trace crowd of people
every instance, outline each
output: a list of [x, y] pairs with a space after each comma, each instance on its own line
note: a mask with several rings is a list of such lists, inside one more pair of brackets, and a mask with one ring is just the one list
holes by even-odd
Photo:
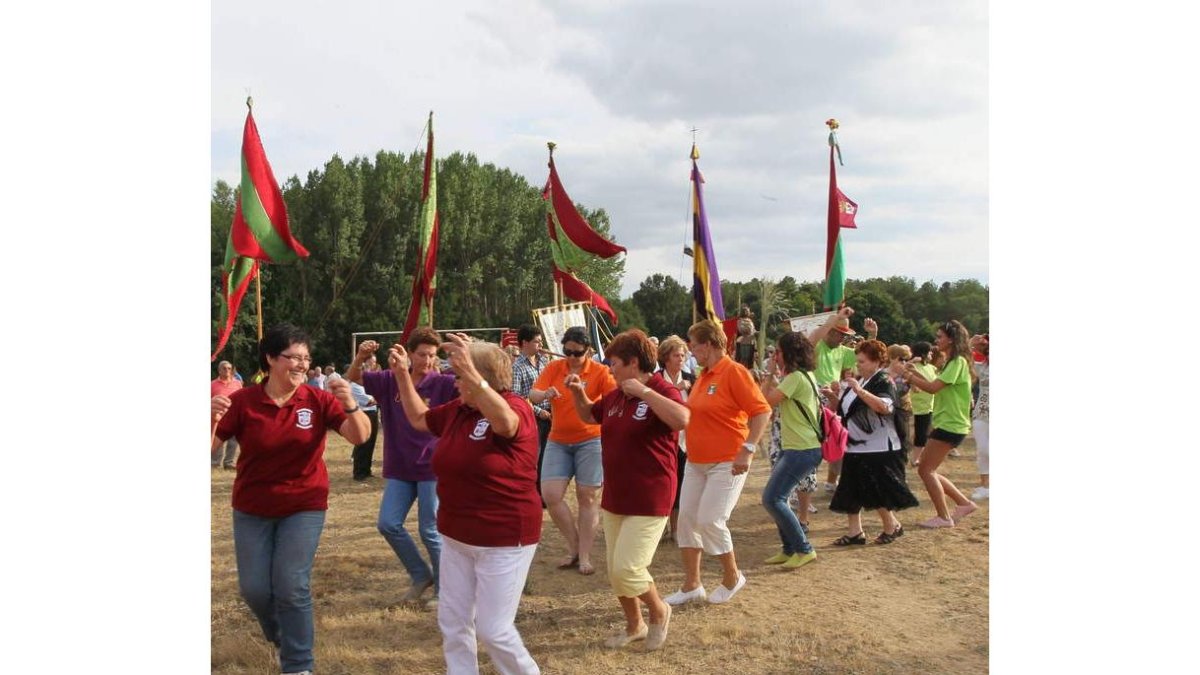
[[[410, 578], [403, 600], [436, 610], [448, 673], [478, 673], [478, 643], [500, 673], [540, 673], [516, 626], [516, 614], [541, 537], [543, 514], [548, 512], [566, 547], [555, 566], [589, 576], [598, 570], [592, 555], [598, 528], [604, 532], [604, 566], [625, 626], [602, 642], [617, 650], [637, 642], [650, 652], [666, 645], [673, 607], [696, 602], [727, 604], [746, 584], [728, 524], [758, 452], [766, 450], [772, 467], [760, 500], [776, 527], [781, 547], [763, 563], [795, 570], [818, 560], [808, 527], [822, 454], [822, 415], [832, 409], [848, 431], [846, 454], [825, 470], [830, 512], [845, 514], [847, 529], [831, 546], [888, 545], [905, 535], [898, 512], [918, 505], [905, 474], [914, 467], [937, 515], [918, 524], [926, 528], [953, 528], [988, 496], [988, 335], [971, 336], [957, 320], [938, 325], [933, 343], [885, 344], [874, 321], [864, 320], [865, 340], [849, 327], [853, 310], [845, 306], [808, 335], [786, 331], [758, 358], [752, 314], [742, 311], [733, 345], [719, 324], [703, 321], [660, 341], [635, 328], [618, 334], [599, 350], [583, 327], [568, 328], [552, 359], [536, 326], [522, 326], [510, 349], [425, 327], [386, 349], [386, 369], [378, 363], [379, 342], [361, 342], [343, 374], [311, 368], [310, 340], [299, 327], [274, 325], [259, 343], [259, 382], [243, 385], [229, 362], [222, 362], [212, 383], [212, 466], [235, 466], [232, 518], [239, 590], [277, 653], [283, 674], [313, 671], [314, 621], [310, 577], [328, 503], [329, 478], [323, 457], [328, 429], [352, 443], [353, 479], [369, 480], [376, 436], [383, 431], [383, 488], [377, 526]], [[938, 468], [971, 432], [976, 440], [980, 484], [968, 498]], [[678, 546], [684, 583], [662, 594], [648, 568], [663, 541]], [[403, 525], [414, 504], [427, 562]], [[701, 565], [704, 554], [718, 558], [721, 574], [706, 587]], [[861, 519], [864, 509], [879, 515], [879, 533], [870, 539]], [[576, 513], [564, 498], [573, 479]]]

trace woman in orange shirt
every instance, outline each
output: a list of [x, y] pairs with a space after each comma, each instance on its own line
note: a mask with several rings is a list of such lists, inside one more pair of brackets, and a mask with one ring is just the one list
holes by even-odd
[[[690, 347], [702, 369], [686, 402], [691, 414], [687, 425], [688, 455], [680, 499], [677, 539], [683, 560], [685, 579], [680, 590], [664, 599], [668, 604], [677, 605], [705, 599], [714, 604], [725, 603], [745, 585], [745, 578], [737, 566], [731, 536], [726, 524], [741, 493], [757, 443], [769, 423], [771, 409], [749, 371], [726, 355], [726, 337], [720, 325], [702, 320], [688, 330]], [[700, 575], [702, 552], [719, 557], [723, 571], [722, 583], [710, 594], [706, 593]]]
[[[589, 575], [595, 573], [590, 557], [599, 523], [599, 505], [597, 496], [603, 483], [603, 470], [601, 460], [601, 428], [599, 424], [585, 424], [580, 418], [565, 383], [567, 377], [572, 374], [579, 378], [589, 400], [596, 400], [616, 388], [616, 383], [608, 368], [590, 358], [590, 339], [584, 327], [571, 327], [563, 335], [562, 344], [564, 357], [547, 364], [529, 392], [528, 398], [534, 405], [549, 399], [551, 406], [551, 426], [542, 462], [541, 492], [548, 511], [567, 544], [567, 554], [558, 564], [559, 569], [569, 569], [577, 566], [580, 574]], [[564, 500], [567, 484], [575, 478], [578, 515], [577, 520]]]

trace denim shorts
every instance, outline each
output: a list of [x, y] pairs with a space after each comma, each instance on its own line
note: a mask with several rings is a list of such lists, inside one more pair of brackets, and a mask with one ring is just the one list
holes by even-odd
[[603, 485], [603, 471], [601, 455], [601, 441], [598, 437], [576, 443], [566, 444], [551, 440], [547, 441], [542, 463], [542, 480], [569, 480], [574, 477], [578, 486], [598, 487]]

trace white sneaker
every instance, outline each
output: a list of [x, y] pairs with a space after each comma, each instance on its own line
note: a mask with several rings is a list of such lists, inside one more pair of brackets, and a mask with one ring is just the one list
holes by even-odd
[[971, 500], [975, 501], [988, 499], [989, 495], [989, 488], [980, 486], [976, 488], [973, 492], [971, 496]]
[[827, 482], [824, 482], [824, 490], [826, 494], [831, 494], [835, 492], [836, 488], [836, 484]]
[[818, 508], [814, 505], [810, 503], [808, 510], [809, 513], [816, 513], [818, 512]]
[[708, 598], [708, 602], [712, 604], [722, 604], [728, 602], [746, 583], [746, 579], [743, 574], [739, 572], [738, 580], [732, 589], [726, 589], [723, 585], [719, 585]]
[[670, 605], [675, 606], [686, 604], [690, 602], [703, 600], [708, 596], [703, 586], [698, 586], [697, 588], [687, 592], [680, 590], [664, 598], [665, 602]]

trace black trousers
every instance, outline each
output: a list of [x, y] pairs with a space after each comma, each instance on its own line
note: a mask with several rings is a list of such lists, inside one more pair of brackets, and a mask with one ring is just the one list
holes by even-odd
[[[542, 464], [546, 445], [551, 427], [551, 420], [547, 420], [537, 419], [539, 447], [539, 452], [537, 464], [537, 489], [540, 497], [541, 496]], [[542, 506], [544, 509], [546, 506], [543, 499]]]
[[365, 479], [371, 475], [371, 468], [379, 427], [378, 410], [364, 411], [370, 421], [370, 435], [365, 442], [354, 447], [352, 453], [353, 479]]

